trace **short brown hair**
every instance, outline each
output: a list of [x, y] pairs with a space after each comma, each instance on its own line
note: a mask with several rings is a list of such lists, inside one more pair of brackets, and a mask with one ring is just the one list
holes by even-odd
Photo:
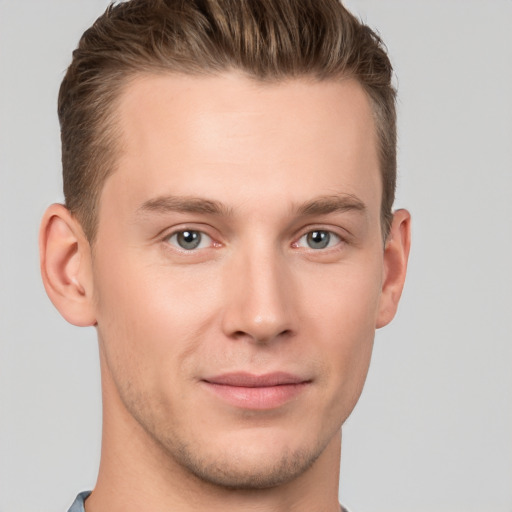
[[395, 90], [392, 84], [392, 68], [381, 40], [372, 30], [349, 13], [338, 0], [130, 0], [107, 8], [106, 12], [83, 34], [60, 88], [58, 110], [61, 129], [64, 194], [67, 207], [79, 219], [90, 242], [95, 238], [99, 198], [104, 181], [115, 168], [118, 149], [115, 117], [115, 106], [123, 88], [131, 78], [142, 72], [176, 72], [190, 74], [218, 74], [235, 68], [257, 80], [274, 81], [306, 76], [321, 80], [349, 77], [359, 82], [371, 100], [378, 139], [383, 188], [381, 219], [383, 236], [387, 237], [392, 216], [396, 178], [396, 123]]

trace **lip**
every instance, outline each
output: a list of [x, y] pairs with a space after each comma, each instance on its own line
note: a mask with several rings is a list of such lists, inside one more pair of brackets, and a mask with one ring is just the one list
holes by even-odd
[[206, 388], [224, 401], [233, 406], [244, 409], [261, 410], [274, 409], [282, 406], [294, 399], [307, 388], [311, 381], [295, 375], [283, 372], [276, 372], [259, 375], [243, 372], [234, 372], [206, 378], [201, 380]]

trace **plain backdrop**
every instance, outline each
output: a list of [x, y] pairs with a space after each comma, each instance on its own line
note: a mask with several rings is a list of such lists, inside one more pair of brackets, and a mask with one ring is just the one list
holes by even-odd
[[[397, 206], [410, 208], [413, 216], [413, 244], [409, 275], [399, 313], [392, 325], [378, 332], [370, 373], [361, 401], [345, 426], [340, 491], [341, 501], [357, 512], [512, 512], [512, 142], [512, 0], [349, 0], [346, 5], [382, 34], [395, 65], [399, 95], [399, 185]], [[65, 512], [78, 491], [93, 488], [99, 457], [101, 416], [98, 360], [94, 329], [81, 329], [65, 324], [46, 297], [38, 272], [37, 236], [39, 220], [47, 204], [61, 200], [60, 153], [56, 103], [58, 87], [80, 35], [106, 7], [107, 0], [0, 0], [0, 512]]]

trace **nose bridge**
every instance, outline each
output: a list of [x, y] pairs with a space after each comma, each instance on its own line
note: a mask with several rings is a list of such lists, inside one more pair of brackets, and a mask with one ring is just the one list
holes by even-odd
[[224, 317], [224, 328], [227, 334], [232, 337], [247, 337], [254, 341], [261, 342], [269, 342], [282, 334], [291, 334], [294, 330], [293, 283], [291, 274], [282, 251], [272, 243], [265, 241], [259, 243], [254, 243], [234, 256], [230, 269], [231, 277], [228, 292], [229, 296]]

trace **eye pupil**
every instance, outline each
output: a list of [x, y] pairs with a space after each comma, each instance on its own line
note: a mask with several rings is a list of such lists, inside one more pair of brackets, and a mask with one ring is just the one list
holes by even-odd
[[190, 231], [182, 231], [177, 234], [177, 242], [182, 249], [191, 250], [197, 248], [201, 242], [201, 233], [197, 231]]
[[330, 233], [325, 231], [313, 231], [307, 234], [307, 242], [309, 247], [315, 249], [322, 249], [328, 246], [330, 241]]

